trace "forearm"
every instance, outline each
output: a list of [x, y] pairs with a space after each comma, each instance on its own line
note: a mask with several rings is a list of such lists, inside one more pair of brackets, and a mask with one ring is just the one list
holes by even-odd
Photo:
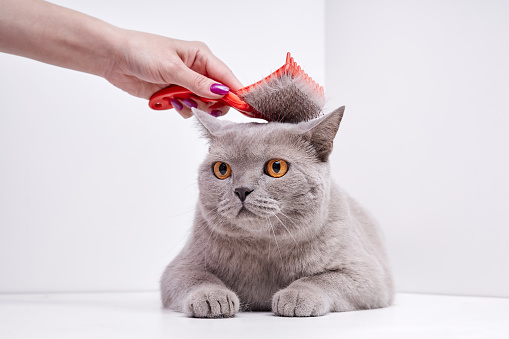
[[0, 0], [0, 51], [26, 57], [54, 65], [102, 76], [106, 73], [111, 66], [111, 56], [115, 51], [115, 45], [117, 37], [117, 28], [105, 22], [78, 12], [40, 0]]
[[[156, 92], [172, 84], [182, 86], [189, 89], [198, 96], [213, 99], [217, 99], [228, 93], [229, 89], [240, 89], [242, 85], [227, 66], [212, 53], [205, 44], [198, 42], [181, 41], [158, 35], [122, 29], [90, 16], [41, 0], [0, 0], [0, 51], [26, 57], [58, 66], [101, 76], [117, 87], [135, 96], [148, 99]], [[215, 114], [219, 113], [224, 114], [228, 109], [223, 105], [219, 106], [200, 101], [200, 108]], [[177, 101], [177, 109], [182, 116], [187, 117], [192, 115], [191, 110]]]

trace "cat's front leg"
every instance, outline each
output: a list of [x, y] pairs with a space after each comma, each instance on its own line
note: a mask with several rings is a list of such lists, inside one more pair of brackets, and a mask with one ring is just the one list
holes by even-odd
[[190, 317], [207, 318], [233, 317], [239, 310], [239, 299], [236, 294], [223, 286], [202, 284], [189, 292], [183, 303], [184, 312]]
[[240, 301], [238, 297], [234, 292], [227, 288], [221, 280], [211, 273], [203, 270], [191, 269], [184, 269], [170, 265], [165, 271], [161, 280], [161, 295], [164, 307], [177, 311], [183, 312], [188, 316], [202, 318], [212, 318], [233, 317], [239, 310]]
[[301, 317], [320, 316], [330, 312], [331, 306], [330, 300], [322, 290], [312, 284], [297, 284], [293, 283], [288, 287], [279, 291], [274, 295], [272, 303], [272, 309], [275, 315], [289, 317]]
[[[272, 301], [272, 310], [276, 315], [289, 317], [296, 316], [320, 316], [333, 311], [349, 311], [376, 308], [388, 306], [392, 301], [392, 290], [390, 286], [385, 280], [381, 271], [371, 266], [368, 275], [361, 274], [358, 270], [346, 269], [326, 272], [312, 276], [299, 279], [275, 294]], [[364, 268], [370, 267], [367, 264]]]

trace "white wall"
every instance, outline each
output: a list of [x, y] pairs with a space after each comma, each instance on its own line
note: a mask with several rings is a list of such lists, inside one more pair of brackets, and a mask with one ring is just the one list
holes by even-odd
[[[193, 121], [181, 119], [174, 111], [151, 112], [145, 100], [131, 97], [99, 78], [0, 53], [0, 292], [145, 290], [158, 288], [158, 279], [165, 266], [178, 251], [191, 225], [197, 193], [196, 170], [206, 150], [204, 142], [199, 140]], [[150, 32], [187, 40], [205, 41], [215, 54], [227, 63], [245, 85], [255, 82], [283, 65], [288, 50], [302, 67], [320, 83], [324, 82], [324, 1], [264, 1], [251, 2], [224, 1], [97, 1], [54, 1], [122, 27]], [[232, 111], [228, 119], [248, 121], [238, 113]]]
[[505, 1], [351, 1], [326, 1], [326, 87], [331, 106], [347, 105], [333, 161], [339, 181], [374, 212], [385, 229], [399, 290], [406, 291], [497, 296], [509, 297], [509, 112], [508, 108], [509, 88], [509, 3]]
[[[218, 56], [227, 63], [245, 85], [257, 81], [283, 64], [286, 51], [290, 51], [305, 70], [326, 88], [328, 110], [344, 104], [347, 108], [332, 160], [336, 179], [375, 214], [385, 229], [399, 291], [509, 296], [508, 244], [509, 234], [509, 158], [509, 119], [506, 100], [509, 90], [509, 49], [507, 44], [509, 5], [502, 1], [262, 1], [252, 2], [218, 1], [171, 2], [167, 1], [57, 1], [61, 4], [88, 13], [120, 26], [190, 40], [204, 40]], [[203, 141], [198, 140], [192, 121], [184, 121], [174, 112], [148, 110], [146, 101], [129, 96], [99, 78], [0, 53], [0, 292], [145, 290], [156, 289], [161, 270], [178, 251], [191, 224], [196, 196], [196, 169], [206, 149]], [[232, 111], [228, 119], [247, 121], [240, 114]]]

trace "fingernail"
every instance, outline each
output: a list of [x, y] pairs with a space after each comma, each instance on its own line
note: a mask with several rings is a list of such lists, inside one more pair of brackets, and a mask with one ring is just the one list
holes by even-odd
[[183, 107], [181, 103], [174, 99], [171, 99], [170, 102], [175, 109], [179, 110], [179, 111], [183, 109]]
[[194, 100], [187, 98], [182, 100], [182, 103], [189, 108], [197, 108], [198, 106], [198, 105]]
[[213, 110], [210, 112], [210, 116], [211, 115], [215, 117], [218, 117], [222, 115], [222, 111], [220, 110]]
[[230, 90], [227, 86], [217, 83], [210, 85], [210, 91], [215, 94], [224, 95], [228, 94]]

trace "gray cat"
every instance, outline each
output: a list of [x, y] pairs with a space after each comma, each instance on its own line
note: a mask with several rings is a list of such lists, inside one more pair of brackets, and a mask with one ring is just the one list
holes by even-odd
[[192, 233], [184, 249], [167, 267], [161, 279], [161, 296], [164, 307], [185, 313], [192, 317], [232, 317], [240, 310], [271, 311], [280, 316], [320, 316], [330, 312], [378, 308], [390, 305], [393, 298], [393, 283], [380, 229], [370, 215], [354, 200], [331, 181], [328, 159], [344, 111], [342, 107], [322, 118], [297, 124], [279, 123], [247, 123], [241, 124], [219, 120], [197, 110], [193, 111], [210, 143], [209, 153], [199, 170], [199, 186], [200, 194]]

